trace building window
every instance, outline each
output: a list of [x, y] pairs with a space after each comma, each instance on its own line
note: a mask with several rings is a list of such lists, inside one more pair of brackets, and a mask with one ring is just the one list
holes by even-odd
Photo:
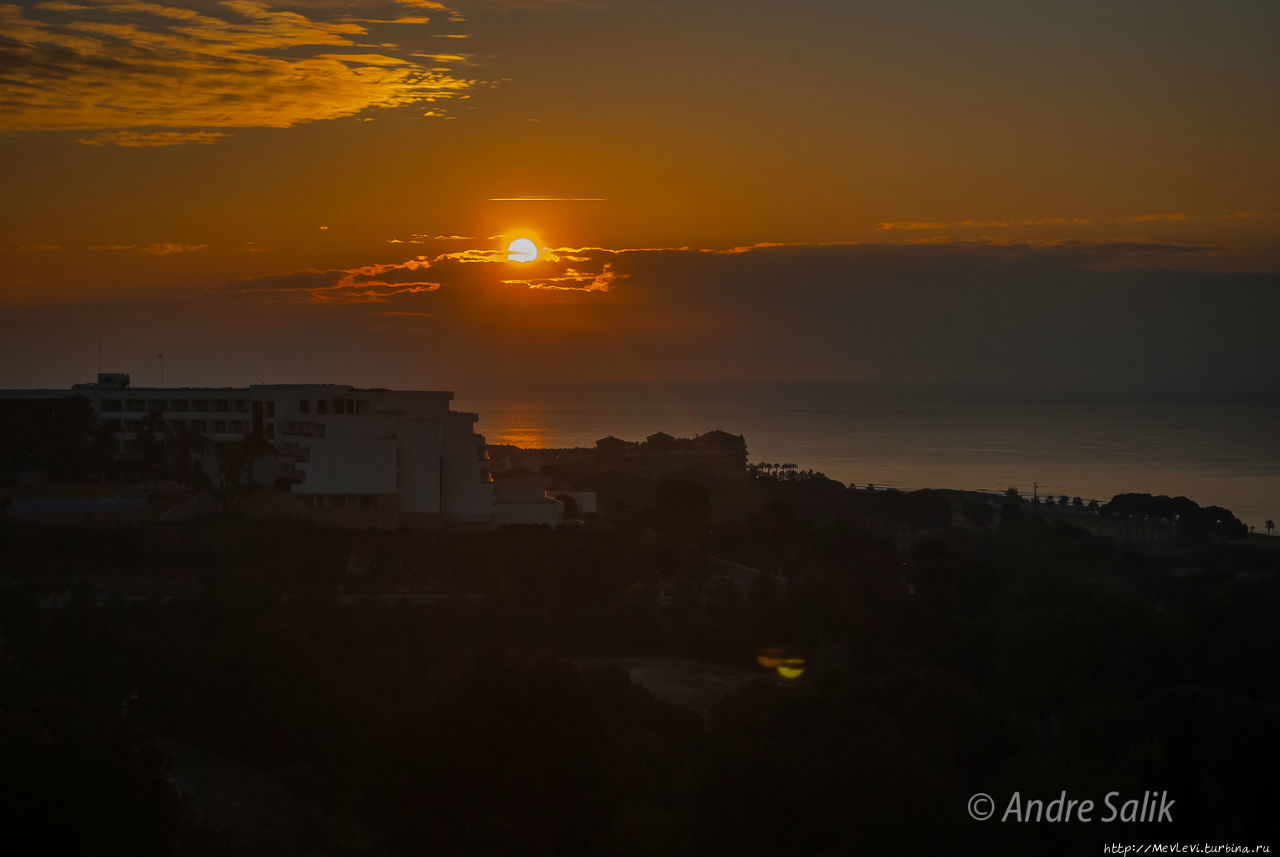
[[305, 414], [310, 412], [310, 404], [309, 400], [301, 400], [299, 404], [299, 408], [300, 412]]
[[327, 400], [317, 400], [317, 414], [325, 414], [329, 411], [327, 407], [328, 403]]
[[274, 401], [269, 401], [264, 403], [264, 415], [268, 418], [274, 418], [275, 412]]
[[376, 509], [378, 504], [378, 498], [375, 496], [362, 496], [360, 499], [360, 506], [364, 509]]
[[105, 399], [103, 402], [103, 410], [106, 412], [120, 412], [122, 409], [122, 404], [120, 400], [116, 399]]

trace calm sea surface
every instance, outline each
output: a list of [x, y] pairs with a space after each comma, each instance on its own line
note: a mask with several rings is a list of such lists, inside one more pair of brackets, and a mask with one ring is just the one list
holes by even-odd
[[685, 437], [717, 428], [746, 437], [752, 462], [794, 463], [842, 481], [905, 489], [932, 487], [1002, 491], [1012, 485], [1028, 495], [1037, 482], [1039, 493], [1105, 499], [1127, 490], [1186, 496], [1202, 504], [1222, 505], [1261, 531], [1264, 520], [1280, 518], [1280, 396], [1088, 395], [875, 387], [855, 384], [688, 384], [672, 385], [586, 385], [535, 390], [458, 391], [453, 408], [480, 413], [479, 430], [489, 442], [534, 447], [590, 446], [606, 434], [637, 441], [657, 431]]

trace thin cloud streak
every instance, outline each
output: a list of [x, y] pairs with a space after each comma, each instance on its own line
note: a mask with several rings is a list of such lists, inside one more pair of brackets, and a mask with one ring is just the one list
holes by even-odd
[[878, 223], [876, 228], [880, 231], [904, 230], [909, 231], [923, 231], [949, 229], [1032, 227], [1051, 226], [1069, 226], [1110, 225], [1161, 222], [1202, 222], [1226, 220], [1241, 220], [1269, 216], [1258, 212], [1231, 212], [1219, 214], [1194, 216], [1184, 212], [1157, 212], [1126, 216], [1052, 217], [1010, 219], [945, 221], [888, 221]]
[[169, 255], [194, 252], [208, 248], [208, 244], [189, 244], [155, 242], [146, 244], [120, 244], [92, 245], [84, 248], [88, 251], [120, 252], [125, 251], [135, 251], [151, 255]]
[[527, 196], [523, 196], [499, 198], [490, 198], [489, 201], [534, 202], [553, 202], [576, 201], [608, 201], [604, 198], [564, 197], [550, 196], [531, 195]]

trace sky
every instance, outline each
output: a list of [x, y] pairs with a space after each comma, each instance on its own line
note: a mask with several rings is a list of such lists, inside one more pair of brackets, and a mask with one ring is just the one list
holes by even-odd
[[[0, 386], [66, 386], [105, 371], [130, 371], [136, 384], [157, 384], [161, 352], [170, 385], [319, 381], [418, 388], [614, 379], [959, 381], [1088, 386], [1278, 389], [1280, 294], [1280, 6], [1272, 2], [880, 2], [669, 0], [27, 0], [0, 3]], [[509, 262], [505, 247], [518, 236], [537, 243], [537, 261]]]

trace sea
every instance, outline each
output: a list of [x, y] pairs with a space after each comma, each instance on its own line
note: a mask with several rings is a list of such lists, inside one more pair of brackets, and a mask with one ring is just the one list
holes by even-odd
[[853, 383], [665, 382], [457, 390], [453, 408], [480, 414], [477, 429], [488, 441], [534, 448], [589, 446], [607, 435], [638, 441], [660, 430], [680, 438], [718, 429], [746, 437], [750, 461], [793, 464], [843, 482], [904, 490], [943, 488], [1003, 492], [1010, 486], [1027, 495], [1106, 500], [1124, 491], [1186, 496], [1202, 505], [1222, 505], [1262, 533], [1264, 521], [1280, 518], [1280, 393], [1084, 392]]

